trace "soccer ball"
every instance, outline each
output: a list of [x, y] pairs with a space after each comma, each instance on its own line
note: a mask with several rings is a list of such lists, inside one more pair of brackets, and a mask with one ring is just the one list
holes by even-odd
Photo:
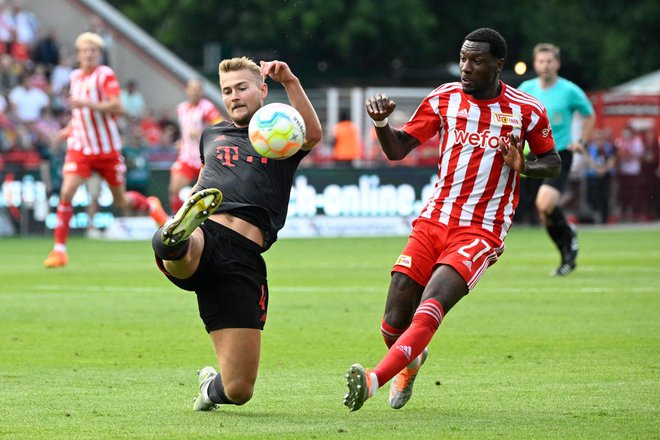
[[250, 142], [256, 151], [264, 157], [274, 159], [285, 159], [293, 155], [300, 150], [305, 138], [305, 126], [303, 118], [297, 110], [289, 105], [281, 103], [271, 103], [260, 108], [251, 118], [248, 129]]

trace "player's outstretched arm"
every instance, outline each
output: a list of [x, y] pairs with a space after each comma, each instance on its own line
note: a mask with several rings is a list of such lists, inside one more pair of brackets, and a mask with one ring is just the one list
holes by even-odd
[[289, 67], [285, 62], [274, 60], [272, 61], [260, 61], [261, 73], [264, 78], [269, 77], [273, 80], [282, 84], [286, 91], [291, 104], [302, 116], [304, 120], [306, 129], [305, 141], [302, 147], [303, 150], [309, 150], [321, 140], [322, 134], [322, 127], [317, 114], [303, 88], [298, 78], [294, 75]]
[[365, 104], [367, 112], [374, 122], [376, 129], [376, 134], [381, 145], [383, 151], [389, 160], [401, 160], [411, 151], [415, 148], [420, 145], [419, 140], [402, 130], [393, 128], [387, 123], [388, 116], [393, 112], [397, 104], [386, 95], [382, 94], [377, 94], [367, 99]]

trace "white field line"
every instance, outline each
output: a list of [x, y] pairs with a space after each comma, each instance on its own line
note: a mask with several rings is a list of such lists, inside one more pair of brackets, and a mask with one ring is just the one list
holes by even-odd
[[[61, 285], [38, 285], [30, 288], [35, 291], [48, 292], [104, 293], [126, 292], [139, 293], [161, 292], [169, 288], [148, 287], [130, 288], [123, 286], [83, 286]], [[533, 290], [539, 292], [595, 293], [604, 293], [621, 292], [623, 288], [627, 293], [660, 293], [660, 286], [642, 286], [633, 288], [620, 286], [598, 287], [557, 286], [548, 287], [538, 287]], [[386, 296], [387, 288], [357, 286], [327, 287], [281, 286], [272, 286], [268, 289], [274, 292], [299, 293], [343, 293], [366, 292], [382, 292]], [[477, 289], [483, 293], [517, 293], [530, 292], [528, 287], [502, 287], [498, 288], [482, 287]]]

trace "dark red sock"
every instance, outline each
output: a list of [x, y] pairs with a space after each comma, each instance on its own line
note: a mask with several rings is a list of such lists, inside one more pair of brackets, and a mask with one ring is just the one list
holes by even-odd
[[67, 203], [61, 202], [57, 209], [57, 221], [54, 232], [54, 240], [56, 244], [66, 245], [69, 233], [70, 227], [70, 221], [72, 217], [73, 213], [73, 208], [71, 204]]
[[126, 195], [128, 203], [128, 207], [133, 210], [139, 212], [149, 212], [150, 206], [147, 200], [147, 197], [140, 193], [136, 191], [127, 191]]
[[383, 319], [381, 325], [381, 333], [383, 337], [384, 341], [389, 349], [399, 337], [403, 334], [406, 329], [398, 329], [391, 326]]
[[170, 207], [170, 211], [173, 215], [174, 214], [182, 207], [184, 202], [181, 199], [177, 194], [176, 196], [172, 197], [170, 197], [169, 201]]
[[427, 299], [420, 304], [415, 313], [410, 326], [396, 341], [385, 356], [373, 370], [378, 379], [379, 387], [385, 384], [409, 364], [413, 360], [422, 353], [429, 343], [440, 324], [443, 318], [444, 313], [440, 303], [432, 299]]

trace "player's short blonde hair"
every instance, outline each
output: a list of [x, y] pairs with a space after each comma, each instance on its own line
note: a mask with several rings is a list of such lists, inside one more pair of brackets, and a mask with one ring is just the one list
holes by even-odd
[[75, 41], [75, 46], [76, 50], [79, 50], [81, 45], [85, 43], [91, 43], [95, 45], [99, 48], [103, 48], [105, 44], [101, 36], [95, 33], [91, 32], [84, 32], [77, 37]]
[[533, 54], [534, 60], [538, 54], [542, 52], [551, 52], [554, 57], [557, 61], [560, 61], [560, 48], [554, 44], [548, 43], [538, 43], [533, 50]]
[[257, 84], [263, 83], [263, 78], [261, 74], [261, 68], [250, 58], [244, 56], [242, 57], [238, 57], [222, 60], [219, 64], [218, 73], [221, 78], [223, 73], [244, 70], [249, 70], [254, 76]]

